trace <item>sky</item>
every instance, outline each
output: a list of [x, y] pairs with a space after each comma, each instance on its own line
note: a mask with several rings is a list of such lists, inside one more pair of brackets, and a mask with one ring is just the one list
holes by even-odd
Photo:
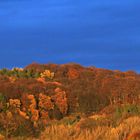
[[72, 62], [78, 63], [85, 66], [94, 66], [102, 68], [112, 69], [116, 70], [117, 69], [124, 71], [129, 70], [134, 70], [140, 73], [140, 4], [140, 0], [70, 0], [0, 0], [0, 68], [7, 67], [7, 68], [18, 67], [23, 67], [33, 62], [44, 63], [55, 63], [60, 64]]

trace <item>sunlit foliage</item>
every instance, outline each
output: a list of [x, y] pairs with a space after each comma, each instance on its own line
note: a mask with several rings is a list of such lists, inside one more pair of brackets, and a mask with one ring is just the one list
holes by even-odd
[[[113, 119], [116, 120], [123, 119], [132, 115], [139, 115], [140, 93], [140, 75], [132, 71], [122, 72], [117, 70], [113, 71], [92, 67], [83, 67], [77, 64], [70, 63], [72, 64], [59, 65], [51, 64], [42, 65], [36, 64], [32, 64], [24, 68], [14, 68], [11, 70], [5, 68], [0, 71], [0, 128], [3, 133], [6, 137], [13, 135], [29, 135], [39, 134], [52, 120], [61, 119], [66, 116], [75, 113], [81, 113], [87, 116], [98, 111], [102, 111], [106, 114], [111, 114], [114, 106], [114, 112]], [[100, 121], [100, 115], [98, 114], [94, 116], [94, 120]], [[87, 121], [85, 125], [90, 127], [91, 123]], [[137, 132], [135, 132], [127, 138], [137, 135]], [[113, 125], [119, 125], [114, 123]], [[71, 123], [74, 124], [75, 121]], [[107, 107], [110, 106], [110, 109]], [[113, 133], [109, 131], [109, 133]]]

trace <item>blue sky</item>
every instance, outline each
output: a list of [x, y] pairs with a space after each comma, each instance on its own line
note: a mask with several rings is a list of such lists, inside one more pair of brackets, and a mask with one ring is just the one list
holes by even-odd
[[111, 0], [40, 0], [0, 0], [0, 67], [6, 67], [10, 68], [15, 66], [22, 67], [33, 62], [46, 63], [57, 63], [59, 64], [72, 62], [79, 63], [86, 66], [90, 65], [103, 68], [126, 70], [135, 70], [140, 72], [140, 0], [119, 0], [115, 1]]

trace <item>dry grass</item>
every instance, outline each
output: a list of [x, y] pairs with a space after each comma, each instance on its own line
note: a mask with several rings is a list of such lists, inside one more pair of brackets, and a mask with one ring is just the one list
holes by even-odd
[[[83, 130], [77, 128], [77, 127], [66, 126], [60, 125], [62, 126], [52, 126], [52, 128], [46, 129], [46, 130], [42, 135], [42, 140], [44, 139], [49, 140], [63, 140], [65, 137], [65, 140], [125, 140], [127, 137], [128, 136], [136, 132], [140, 131], [140, 117], [131, 117], [125, 120], [119, 125], [115, 128], [114, 128], [107, 126], [99, 126], [95, 128], [92, 130], [85, 129]], [[51, 133], [51, 138], [50, 136]]]
[[[32, 138], [25, 138], [19, 137], [21, 138], [11, 139], [12, 140], [140, 140], [140, 117], [136, 116], [135, 117], [131, 117], [122, 121], [117, 127], [105, 126], [98, 126], [92, 129], [81, 129], [80, 127], [76, 127], [79, 125], [63, 125], [65, 124], [57, 125], [53, 125], [48, 127], [41, 135], [38, 139]], [[85, 120], [87, 119], [83, 120], [81, 121], [87, 121]]]
[[50, 128], [46, 129], [46, 131], [41, 135], [40, 140], [64, 140], [62, 139], [69, 140], [124, 140], [132, 133], [136, 133], [134, 132], [140, 131], [140, 117], [132, 117], [123, 121], [120, 125], [115, 128], [114, 128], [107, 126], [99, 126], [95, 128], [92, 130], [86, 129], [82, 130], [77, 128], [78, 127], [70, 126], [66, 126], [62, 125], [58, 126], [53, 126]]

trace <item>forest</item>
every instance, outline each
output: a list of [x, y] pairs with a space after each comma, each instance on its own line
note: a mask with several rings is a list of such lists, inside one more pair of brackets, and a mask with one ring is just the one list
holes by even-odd
[[140, 140], [140, 74], [139, 74], [132, 70], [124, 72], [117, 70], [110, 70], [93, 67], [95, 66], [86, 67], [73, 63], [57, 65], [59, 64], [43, 64], [33, 63], [23, 68], [16, 68], [10, 69], [4, 68], [0, 70], [0, 140], [8, 139], [9, 140], [21, 140], [25, 139], [28, 140], [32, 139], [37, 140], [63, 140], [65, 135], [65, 140]]

